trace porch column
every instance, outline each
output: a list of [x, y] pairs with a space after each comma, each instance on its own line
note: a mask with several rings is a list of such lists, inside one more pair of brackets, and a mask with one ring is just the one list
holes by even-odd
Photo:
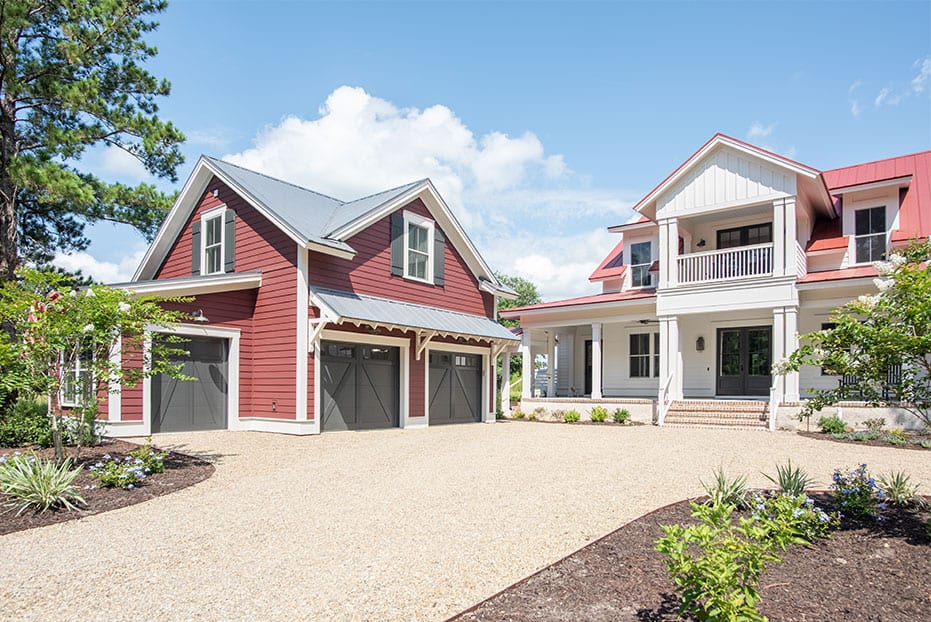
[[[783, 359], [787, 354], [785, 351], [785, 309], [782, 307], [777, 307], [773, 309], [773, 328], [772, 332], [773, 362]], [[773, 377], [777, 393], [781, 401], [785, 401], [785, 388], [786, 386], [785, 377]]]
[[[785, 327], [784, 332], [784, 351], [786, 356], [788, 356], [798, 349], [798, 307], [785, 307], [784, 312]], [[790, 402], [798, 402], [800, 398], [799, 383], [799, 371], [793, 371], [785, 375], [785, 401]]]
[[784, 199], [780, 198], [773, 201], [773, 221], [772, 230], [773, 234], [772, 255], [772, 268], [773, 276], [779, 277], [785, 275], [785, 267], [786, 259], [785, 255], [786, 243]]
[[547, 334], [547, 355], [548, 377], [547, 382], [546, 397], [550, 398], [555, 396], [555, 383], [556, 361], [555, 350], [556, 346], [555, 339], [555, 333], [549, 332]]
[[678, 227], [676, 218], [668, 218], [659, 220], [659, 249], [656, 257], [659, 261], [659, 288], [675, 287], [678, 281]]
[[504, 416], [509, 416], [511, 411], [510, 408], [510, 371], [511, 353], [505, 350], [502, 355], [501, 408]]
[[797, 262], [797, 229], [796, 198], [793, 196], [783, 200], [785, 231], [784, 241], [785, 249], [785, 275], [790, 276], [797, 275], [798, 271]]
[[525, 328], [520, 337], [520, 353], [522, 366], [521, 371], [520, 397], [524, 400], [530, 399], [533, 395], [531, 392], [533, 380], [533, 357], [530, 353], [530, 329]]
[[659, 316], [660, 340], [659, 351], [660, 355], [659, 392], [663, 389], [668, 378], [672, 376], [668, 389], [670, 399], [683, 399], [683, 393], [681, 377], [682, 373], [682, 360], [680, 352], [680, 343], [677, 316]]
[[602, 323], [592, 323], [592, 384], [591, 399], [595, 400], [602, 399]]

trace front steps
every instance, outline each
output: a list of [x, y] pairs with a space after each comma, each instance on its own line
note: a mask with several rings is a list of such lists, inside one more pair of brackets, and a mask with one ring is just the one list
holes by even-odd
[[664, 419], [664, 425], [675, 426], [728, 428], [768, 430], [769, 406], [767, 401], [747, 400], [674, 400], [671, 405]]

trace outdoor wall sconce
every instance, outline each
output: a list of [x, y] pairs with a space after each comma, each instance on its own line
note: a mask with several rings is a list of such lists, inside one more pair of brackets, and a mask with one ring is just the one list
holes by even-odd
[[202, 309], [198, 309], [195, 313], [192, 314], [194, 322], [199, 323], [208, 323], [209, 319], [203, 313]]
[[698, 243], [696, 245], [697, 247], [702, 248], [706, 246], [706, 242], [704, 239], [700, 239]]
[[696, 341], [696, 351], [701, 352], [705, 349], [705, 341], [703, 336], [699, 336]]

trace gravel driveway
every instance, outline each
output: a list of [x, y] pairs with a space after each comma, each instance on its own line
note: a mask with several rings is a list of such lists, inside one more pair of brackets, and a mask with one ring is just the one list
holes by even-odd
[[782, 432], [640, 427], [628, 428], [518, 422], [468, 425], [300, 437], [244, 432], [203, 433], [157, 437], [156, 443], [214, 458], [218, 469], [212, 479], [174, 494], [81, 520], [0, 537], [0, 619], [61, 620], [296, 620], [300, 619], [437, 620], [467, 607], [654, 508], [701, 492], [700, 480], [721, 464], [730, 473], [747, 473], [755, 486], [766, 482], [758, 472], [790, 457], [826, 485], [834, 467], [866, 462], [875, 473], [904, 468], [917, 480], [931, 485], [931, 453], [817, 441]]

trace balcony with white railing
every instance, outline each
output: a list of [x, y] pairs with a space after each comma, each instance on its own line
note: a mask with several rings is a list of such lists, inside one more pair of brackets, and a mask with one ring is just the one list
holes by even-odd
[[768, 276], [773, 275], [773, 243], [768, 243], [692, 253], [678, 256], [677, 263], [677, 280], [679, 284], [688, 284], [705, 283], [755, 277]]

